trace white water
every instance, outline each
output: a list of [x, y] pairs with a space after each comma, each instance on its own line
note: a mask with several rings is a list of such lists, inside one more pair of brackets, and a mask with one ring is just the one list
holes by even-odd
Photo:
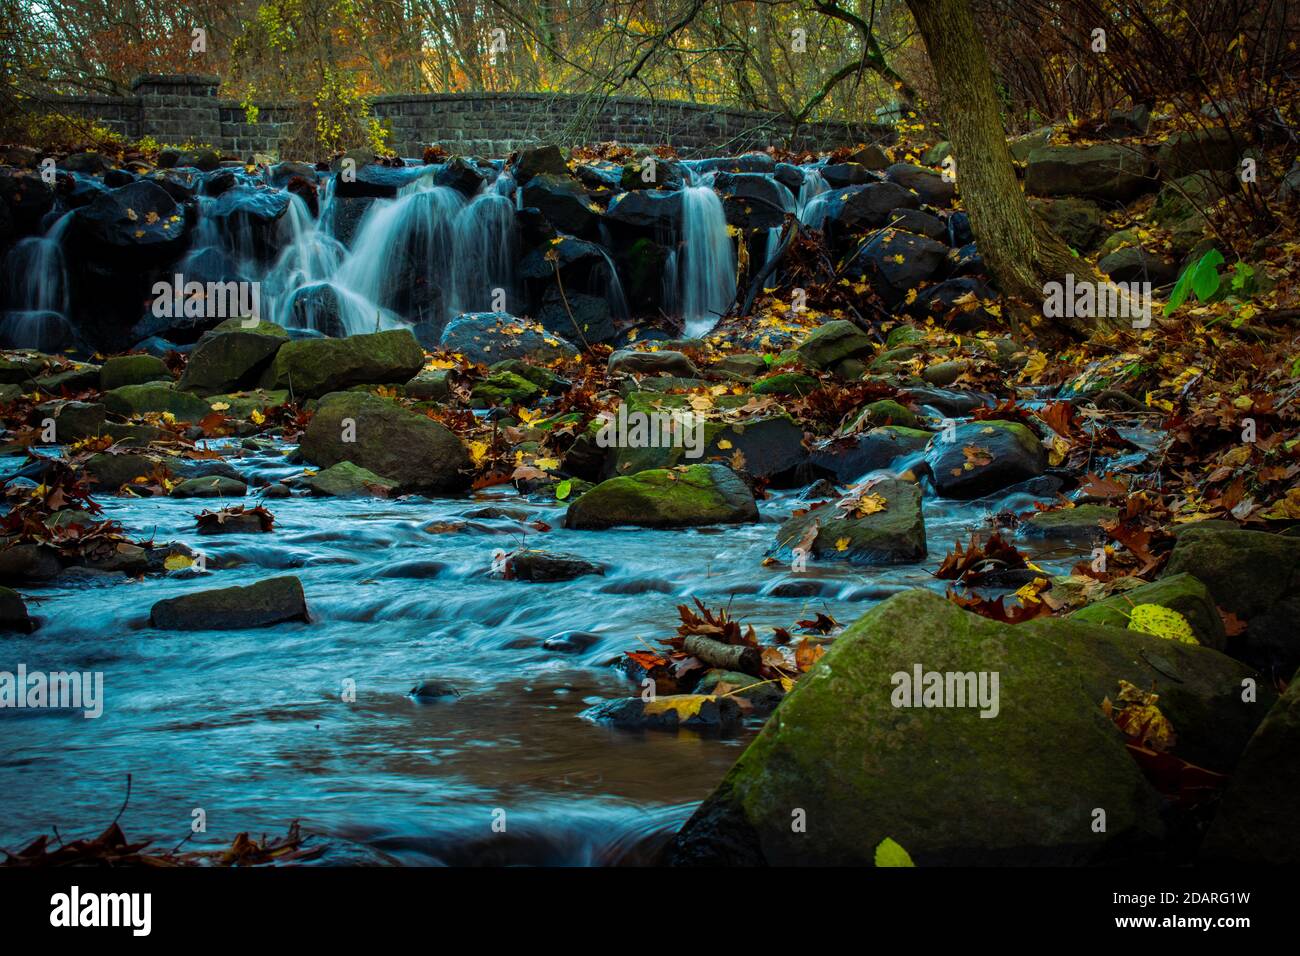
[[0, 323], [0, 341], [10, 345], [55, 350], [72, 339], [68, 318], [70, 300], [67, 273], [62, 241], [73, 214], [69, 212], [60, 217], [43, 236], [25, 238], [15, 245], [5, 260], [9, 301]]
[[715, 326], [734, 298], [736, 285], [734, 254], [722, 203], [710, 184], [685, 185], [682, 190], [683, 218], [681, 251], [677, 265], [682, 313], [687, 338], [706, 335]]
[[802, 224], [820, 228], [825, 217], [825, 209], [828, 201], [829, 186], [819, 171], [812, 169], [804, 169], [804, 177], [797, 199], [797, 212], [799, 220]]

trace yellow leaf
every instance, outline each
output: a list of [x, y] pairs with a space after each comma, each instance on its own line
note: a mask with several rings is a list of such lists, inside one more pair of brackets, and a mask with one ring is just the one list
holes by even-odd
[[1154, 604], [1141, 604], [1133, 607], [1130, 616], [1128, 628], [1171, 640], [1194, 645], [1199, 644], [1186, 618], [1175, 610]]
[[835, 547], [838, 552], [842, 552], [847, 551], [850, 543], [850, 539], [846, 537], [841, 537], [836, 540]]
[[488, 452], [489, 448], [488, 443], [481, 441], [471, 441], [468, 445], [468, 450], [475, 465], [481, 464]]
[[887, 837], [875, 848], [874, 857], [874, 863], [876, 867], [914, 867], [915, 865], [907, 851], [893, 839]]
[[266, 421], [265, 416], [261, 411], [254, 409], [250, 414], [250, 421], [255, 424], [260, 425]]
[[193, 559], [183, 554], [171, 554], [164, 561], [164, 568], [169, 571], [186, 569], [192, 567], [193, 563]]

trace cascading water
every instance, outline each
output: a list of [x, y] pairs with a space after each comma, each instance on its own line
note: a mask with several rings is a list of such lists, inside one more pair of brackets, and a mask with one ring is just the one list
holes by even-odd
[[820, 228], [825, 216], [825, 211], [828, 200], [829, 185], [817, 169], [804, 169], [804, 176], [797, 199], [797, 215], [802, 224]]
[[59, 350], [72, 342], [72, 332], [67, 318], [70, 304], [68, 279], [62, 245], [63, 237], [74, 214], [68, 212], [58, 218], [44, 236], [22, 239], [6, 257], [6, 285], [10, 299], [0, 324], [0, 341], [9, 346], [32, 347], [42, 350]]
[[716, 324], [733, 300], [735, 292], [735, 259], [722, 202], [712, 187], [710, 175], [701, 183], [684, 185], [682, 191], [682, 240], [678, 264], [682, 315], [687, 337], [698, 337], [707, 334]]

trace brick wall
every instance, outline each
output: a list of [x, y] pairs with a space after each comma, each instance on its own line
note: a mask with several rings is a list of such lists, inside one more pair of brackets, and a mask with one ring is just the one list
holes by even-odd
[[[379, 96], [373, 102], [374, 113], [391, 129], [390, 143], [401, 156], [418, 156], [426, 145], [438, 143], [452, 152], [499, 158], [521, 146], [545, 142], [569, 145], [615, 140], [634, 146], [673, 145], [685, 155], [734, 153], [774, 145], [803, 149], [828, 149], [838, 145], [893, 140], [893, 129], [879, 124], [808, 123], [798, 129], [775, 115], [696, 104], [618, 97], [600, 103], [581, 95], [522, 93], [457, 93]], [[130, 97], [85, 96], [50, 98], [49, 108], [66, 114], [94, 119], [131, 138], [150, 136], [163, 143], [203, 142], [238, 156], [279, 152], [279, 145], [290, 138], [302, 112], [295, 104], [258, 102], [258, 123], [248, 124], [243, 107], [236, 101], [219, 98], [217, 77], [152, 75], [137, 78]]]

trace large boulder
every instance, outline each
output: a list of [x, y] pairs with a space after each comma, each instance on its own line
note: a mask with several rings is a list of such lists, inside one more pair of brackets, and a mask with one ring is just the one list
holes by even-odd
[[1149, 161], [1139, 149], [1117, 144], [1100, 144], [1087, 147], [1049, 146], [1033, 150], [1029, 156], [1024, 188], [1030, 195], [1049, 196], [1071, 195], [1106, 201], [1126, 202], [1151, 189], [1154, 183], [1149, 176]]
[[579, 236], [590, 233], [598, 221], [599, 211], [592, 208], [590, 197], [577, 181], [567, 173], [563, 175], [541, 174], [528, 181], [524, 188], [523, 198], [527, 206], [535, 208], [557, 229], [568, 234]]
[[74, 242], [82, 254], [91, 259], [109, 264], [136, 267], [145, 270], [173, 261], [184, 251], [189, 241], [189, 219], [168, 192], [154, 182], [140, 180], [99, 194], [87, 205], [76, 210], [71, 228]]
[[917, 484], [891, 479], [872, 484], [866, 495], [883, 498], [884, 508], [859, 517], [851, 508], [842, 509], [836, 504], [829, 504], [789, 519], [778, 529], [776, 546], [768, 553], [779, 560], [788, 561], [793, 557], [793, 550], [816, 527], [815, 537], [808, 547], [808, 557], [821, 561], [847, 561], [857, 565], [881, 565], [916, 562], [926, 557], [927, 551], [921, 491]]
[[825, 206], [825, 228], [837, 238], [887, 225], [892, 212], [897, 209], [918, 208], [921, 201], [916, 194], [904, 186], [891, 182], [881, 182], [851, 187], [829, 193]]
[[658, 235], [674, 234], [679, 230], [683, 212], [682, 193], [678, 191], [654, 190], [638, 190], [618, 194], [610, 201], [605, 214], [605, 220], [611, 223], [643, 231], [650, 231]]
[[162, 380], [170, 382], [171, 372], [160, 358], [146, 354], [132, 354], [108, 358], [100, 368], [100, 386], [104, 391], [125, 385], [133, 385]]
[[1169, 136], [1158, 148], [1155, 158], [1156, 165], [1165, 179], [1177, 179], [1201, 170], [1236, 171], [1241, 158], [1238, 146], [1234, 144], [1232, 134], [1225, 128], [1215, 127], [1175, 133]]
[[305, 459], [325, 469], [346, 461], [389, 480], [402, 491], [433, 493], [458, 491], [469, 486], [472, 464], [468, 451], [458, 437], [444, 426], [421, 414], [411, 411], [375, 395], [359, 392], [342, 392], [326, 395], [321, 401], [301, 440], [300, 451]]
[[825, 323], [813, 330], [796, 349], [801, 362], [809, 367], [823, 369], [828, 368], [847, 358], [862, 356], [874, 350], [874, 343], [864, 332], [851, 322], [844, 320], [836, 320]]
[[955, 427], [951, 442], [942, 432], [932, 441], [926, 460], [939, 495], [946, 498], [971, 499], [984, 496], [1043, 473], [1046, 467], [1046, 454], [1037, 437], [1022, 423], [994, 420], [967, 422]]
[[769, 229], [781, 226], [787, 209], [793, 210], [793, 196], [774, 179], [764, 174], [719, 172], [715, 177], [714, 188], [721, 196], [726, 217], [728, 223], [742, 229]]
[[577, 349], [564, 338], [546, 331], [540, 324], [528, 322], [503, 312], [465, 313], [450, 322], [441, 333], [440, 346], [454, 353], [463, 354], [469, 361], [490, 365], [503, 360], [517, 359], [545, 364], [549, 364], [559, 359], [577, 355]]
[[198, 422], [208, 415], [212, 410], [207, 402], [191, 394], [178, 390], [169, 383], [146, 383], [146, 384], [122, 386], [105, 392], [102, 397], [104, 406], [108, 411], [127, 417], [151, 413], [170, 413], [180, 421]]
[[387, 497], [399, 490], [395, 483], [349, 461], [342, 461], [303, 479], [303, 483], [314, 495], [336, 497]]
[[1300, 538], [1255, 531], [1192, 525], [1181, 530], [1163, 575], [1193, 574], [1203, 582], [1215, 604], [1246, 623], [1245, 631], [1228, 640], [1228, 653], [1285, 679], [1300, 665]]
[[713, 463], [688, 466], [682, 469], [654, 469], [631, 475], [611, 478], [595, 486], [570, 506], [565, 519], [566, 528], [599, 529], [625, 525], [667, 528], [750, 522], [758, 520], [758, 511], [751, 491], [728, 467]]
[[896, 183], [916, 193], [923, 203], [940, 207], [949, 205], [956, 196], [956, 188], [953, 183], [945, 181], [941, 174], [925, 167], [903, 163], [897, 163], [888, 167], [886, 174], [888, 181]]
[[1300, 784], [1300, 672], [1292, 677], [1286, 692], [1272, 708], [1251, 739], [1227, 787], [1201, 849], [1201, 859], [1211, 862], [1258, 865], [1300, 865], [1300, 828], [1296, 823], [1296, 802]]
[[278, 349], [262, 380], [263, 387], [271, 389], [289, 388], [297, 397], [313, 397], [361, 384], [401, 384], [412, 378], [424, 366], [424, 352], [410, 331], [403, 329], [337, 339], [306, 339], [287, 342]]
[[916, 290], [920, 285], [934, 276], [944, 264], [949, 250], [945, 244], [932, 239], [895, 229], [885, 229], [874, 236], [862, 248], [846, 272], [851, 277], [866, 276], [886, 304], [895, 305], [900, 304], [909, 291]]
[[[704, 421], [699, 435], [700, 449], [696, 460], [715, 461], [743, 471], [753, 477], [766, 479], [779, 488], [797, 480], [796, 471], [808, 456], [803, 446], [803, 429], [787, 415], [779, 414], [737, 422]], [[608, 476], [633, 474], [644, 470], [696, 463], [683, 445], [663, 447], [617, 447], [608, 458], [604, 473]], [[630, 403], [633, 410], [641, 410], [642, 403], [638, 400]]]
[[288, 342], [288, 334], [279, 326], [262, 320], [248, 328], [243, 327], [238, 319], [232, 319], [204, 335], [190, 354], [185, 370], [177, 385], [178, 389], [207, 395], [244, 389], [256, 384], [281, 346]]
[[266, 627], [285, 622], [309, 620], [303, 588], [298, 577], [285, 576], [261, 581], [246, 587], [233, 587], [209, 590], [162, 600], [153, 605], [150, 615], [150, 626], [163, 630], [202, 630], [223, 631]]
[[[1123, 680], [1161, 692], [1159, 706], [1178, 731], [1181, 743], [1201, 742], [1186, 758], [1228, 770], [1263, 715], [1260, 705], [1241, 702], [1240, 683], [1250, 672], [1217, 652], [1126, 630], [1044, 618], [1014, 627], [967, 613], [931, 591], [909, 591], [887, 600], [851, 625], [802, 679], [719, 786], [690, 819], [668, 849], [668, 861], [676, 864], [872, 865], [875, 847], [887, 837], [903, 845], [918, 865], [1072, 865], [1142, 861], [1162, 840], [1161, 801], [1125, 748], [1125, 739], [1099, 706]], [[940, 679], [938, 699], [902, 696], [918, 672], [955, 676]], [[986, 694], [956, 697], [957, 690], [982, 686]]]

